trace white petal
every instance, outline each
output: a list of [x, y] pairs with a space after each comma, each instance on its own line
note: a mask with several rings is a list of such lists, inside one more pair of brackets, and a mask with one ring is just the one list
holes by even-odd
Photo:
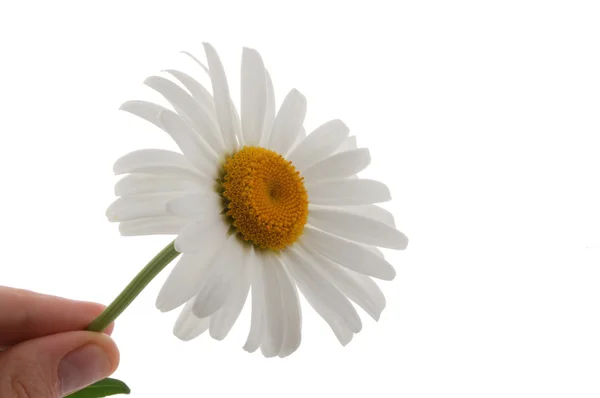
[[352, 332], [357, 333], [362, 329], [362, 324], [359, 316], [355, 309], [346, 297], [332, 284], [328, 281], [322, 272], [313, 264], [314, 259], [310, 257], [308, 253], [297, 247], [286, 250], [285, 254], [284, 261], [297, 283], [303, 294], [314, 295], [316, 300], [337, 315]]
[[306, 186], [310, 202], [319, 205], [337, 206], [354, 205], [363, 205], [388, 201], [392, 199], [389, 190], [386, 185], [378, 181], [365, 179], [348, 179], [344, 180], [340, 180], [323, 182]]
[[[206, 109], [214, 112], [215, 108], [214, 101], [212, 96], [208, 90], [201, 84], [196, 80], [190, 76], [180, 71], [170, 69], [163, 71], [170, 74], [180, 81], [185, 88], [189, 91], [194, 99], [202, 106]], [[216, 114], [209, 112], [208, 116], [213, 117], [215, 123], [217, 123]]]
[[223, 340], [227, 335], [238, 318], [246, 301], [249, 291], [250, 285], [250, 281], [248, 269], [248, 259], [254, 249], [251, 245], [247, 245], [243, 247], [244, 252], [243, 267], [237, 275], [234, 275], [235, 281], [232, 285], [230, 295], [224, 306], [211, 317], [210, 326], [210, 336], [217, 340]]
[[175, 249], [181, 253], [200, 253], [205, 251], [207, 247], [209, 248], [226, 240], [227, 234], [229, 228], [228, 224], [221, 215], [216, 215], [212, 216], [207, 216], [207, 218], [201, 221], [188, 223], [180, 231], [175, 241]]
[[334, 152], [344, 141], [348, 137], [349, 131], [348, 127], [340, 120], [332, 120], [319, 127], [307, 136], [286, 158], [293, 163], [296, 169], [302, 173], [307, 169], [318, 162], [326, 158]]
[[145, 120], [164, 130], [164, 126], [160, 122], [160, 116], [162, 112], [173, 112], [160, 105], [145, 101], [137, 100], [133, 100], [125, 102], [121, 105], [119, 109], [128, 112]]
[[353, 278], [358, 285], [365, 293], [369, 297], [369, 301], [373, 303], [374, 309], [380, 313], [385, 309], [386, 305], [386, 299], [383, 293], [377, 283], [370, 277], [353, 272], [349, 271], [347, 273]]
[[316, 293], [302, 285], [298, 283], [298, 288], [311, 306], [328, 324], [340, 342], [344, 346], [350, 342], [354, 334], [344, 323], [336, 313], [328, 308], [323, 303]]
[[327, 276], [330, 282], [334, 284], [341, 292], [367, 312], [373, 319], [378, 320], [385, 305], [385, 299], [382, 292], [370, 278], [363, 275], [357, 274], [342, 267], [338, 264], [333, 262], [326, 257], [319, 253], [311, 252], [311, 253]]
[[224, 244], [219, 253], [212, 261], [208, 268], [208, 273], [204, 284], [195, 298], [192, 311], [198, 317], [202, 318], [213, 314], [218, 310], [223, 307], [231, 291], [231, 287], [235, 280], [235, 276], [243, 271], [243, 259], [244, 253], [242, 244], [234, 234], [230, 236]]
[[385, 258], [383, 251], [377, 247], [368, 245], [362, 245], [366, 248], [379, 256], [379, 257], [384, 258]]
[[[165, 112], [160, 115], [160, 121], [166, 130], [173, 136], [181, 136], [180, 141], [177, 141], [180, 148], [186, 148], [183, 152], [186, 156], [196, 167], [207, 175], [214, 176], [219, 157], [213, 148], [208, 144], [206, 140], [189, 125], [177, 114], [173, 112]], [[187, 148], [195, 148], [193, 152]]]
[[371, 218], [384, 223], [390, 226], [395, 228], [395, 222], [392, 213], [387, 210], [375, 205], [361, 205], [359, 206], [344, 206], [343, 210], [352, 212], [356, 214]]
[[267, 70], [265, 70], [266, 80], [266, 97], [265, 116], [263, 126], [263, 131], [261, 137], [260, 146], [265, 147], [267, 146], [269, 141], [274, 120], [276, 111], [274, 90], [272, 80], [270, 75]]
[[158, 217], [139, 219], [121, 222], [119, 225], [119, 229], [122, 236], [162, 235], [169, 235], [178, 234], [184, 226], [186, 221], [177, 217], [167, 216], [161, 216], [163, 217]]
[[365, 148], [352, 150], [333, 155], [319, 162], [306, 170], [302, 174], [306, 181], [307, 185], [327, 181], [344, 179], [354, 175], [365, 169], [369, 165], [371, 160], [369, 150]]
[[304, 232], [302, 238], [302, 242], [306, 243], [306, 247], [322, 254], [339, 264], [349, 269], [365, 275], [372, 276], [380, 279], [389, 280], [393, 279], [396, 273], [393, 267], [384, 259], [363, 246], [318, 230], [309, 226], [305, 226]]
[[204, 47], [206, 54], [211, 80], [217, 116], [221, 128], [221, 132], [224, 140], [226, 149], [230, 151], [237, 148], [236, 132], [233, 123], [233, 113], [232, 104], [225, 72], [220, 59], [215, 49], [209, 43], [204, 43]]
[[[214, 153], [200, 137], [196, 132], [186, 125], [179, 115], [159, 105], [150, 102], [133, 100], [135, 101], [129, 101], [121, 105], [120, 109], [129, 112], [150, 122], [169, 134], [189, 161], [203, 172], [209, 160], [216, 159]], [[169, 122], [165, 124], [165, 120]], [[206, 156], [213, 156], [208, 158]]]
[[221, 213], [222, 209], [222, 200], [216, 192], [209, 192], [207, 193], [194, 193], [181, 196], [167, 203], [166, 209], [168, 213], [174, 216], [196, 221], [202, 221], [207, 218], [211, 218]]
[[132, 220], [141, 218], [158, 217], [167, 215], [166, 206], [169, 201], [174, 199], [181, 195], [181, 193], [171, 193], [156, 193], [122, 197], [119, 198], [110, 205], [106, 212], [106, 216], [110, 222], [116, 222]]
[[298, 91], [293, 89], [285, 98], [275, 118], [269, 141], [269, 148], [276, 152], [285, 156], [295, 141], [299, 132], [302, 127], [306, 113], [306, 98]]
[[289, 152], [291, 152], [302, 142], [303, 142], [306, 137], [306, 131], [304, 127], [304, 125], [300, 130], [296, 139]]
[[173, 82], [162, 77], [156, 76], [150, 76], [143, 82], [164, 96], [177, 112], [212, 148], [217, 153], [221, 153], [224, 147], [223, 141], [217, 125], [215, 124], [214, 119], [210, 114], [210, 110], [206, 109], [193, 98], [183, 89]]
[[181, 51], [182, 54], [186, 55], [192, 59], [194, 61], [210, 76], [210, 72], [207, 66], [203, 63], [197, 58], [192, 54], [186, 51]]
[[182, 176], [200, 178], [204, 176], [198, 172], [183, 155], [171, 151], [159, 149], [142, 149], [127, 154], [118, 159], [113, 166], [113, 170], [115, 174], [140, 173]]
[[348, 328], [339, 320], [333, 320], [330, 324], [330, 326], [335, 335], [338, 340], [342, 345], [342, 346], [346, 346], [352, 339], [355, 334]]
[[284, 331], [282, 347], [279, 353], [279, 357], [285, 357], [296, 351], [300, 345], [301, 341], [301, 332], [302, 322], [301, 309], [296, 285], [287, 271], [287, 267], [282, 261], [278, 261], [279, 263], [276, 268], [281, 289], [282, 300], [284, 321]]
[[[240, 117], [234, 104], [232, 100], [230, 100], [231, 117], [233, 129], [237, 138], [238, 144], [243, 145], [243, 138], [241, 134], [241, 128]], [[210, 79], [211, 73], [208, 67], [191, 54], [182, 50], [183, 54], [187, 55], [200, 65], [202, 69], [206, 72]], [[211, 100], [212, 110], [214, 112], [215, 118], [217, 117], [215, 105], [213, 96], [210, 97]], [[217, 121], [218, 124], [218, 118]]]
[[198, 191], [204, 191], [213, 187], [206, 187], [200, 179], [182, 178], [172, 176], [141, 174], [129, 174], [117, 182], [115, 186], [115, 195], [119, 196], [136, 195], [148, 193], [163, 192], [175, 192]]
[[315, 310], [328, 324], [332, 330], [339, 342], [345, 347], [352, 339], [355, 334], [338, 318], [336, 314], [324, 307], [321, 303], [317, 302], [312, 302], [308, 298], [306, 294], [307, 300]]
[[188, 341], [197, 337], [206, 331], [209, 326], [209, 318], [197, 318], [192, 312], [192, 306], [193, 300], [191, 300], [183, 308], [175, 324], [173, 332], [176, 337], [184, 341]]
[[[236, 133], [238, 139], [238, 143], [241, 144], [243, 143], [243, 138], [241, 135], [241, 127], [240, 118], [236, 108], [233, 102], [234, 101], [230, 101], [230, 107], [232, 111], [231, 114], [233, 129]], [[188, 52], [182, 51], [183, 54], [187, 55], [198, 64], [205, 71], [209, 78], [211, 74], [209, 68], [205, 64], [200, 61], [194, 56]], [[215, 107], [214, 100], [211, 95], [213, 110], [215, 113], [216, 118], [216, 111]]]
[[264, 65], [260, 54], [254, 49], [244, 48], [242, 57], [241, 80], [241, 119], [243, 136], [244, 136], [244, 145], [259, 146], [265, 118], [267, 95], [266, 78]]
[[344, 141], [340, 147], [335, 151], [335, 153], [339, 153], [351, 150], [353, 150], [357, 149], [357, 143], [356, 136], [348, 136]]
[[209, 270], [209, 265], [221, 248], [226, 239], [226, 236], [217, 236], [207, 236], [206, 239], [198, 243], [202, 250], [201, 252], [193, 253], [183, 253], [159, 292], [156, 302], [156, 308], [163, 312], [168, 312], [178, 307], [196, 295], [204, 284], [208, 276]]
[[265, 303], [265, 320], [266, 328], [261, 347], [261, 351], [265, 357], [272, 357], [278, 355], [282, 348], [284, 333], [284, 319], [282, 295], [278, 269], [280, 265], [274, 258], [275, 254], [262, 254], [263, 264], [263, 283]]
[[401, 250], [405, 249], [408, 243], [408, 238], [401, 232], [386, 224], [370, 218], [336, 209], [313, 209], [309, 213], [309, 224], [332, 234], [361, 243], [382, 247]]
[[304, 126], [303, 125], [300, 129], [296, 142], [297, 143], [301, 142], [305, 139], [307, 135], [306, 130]]
[[231, 111], [233, 130], [237, 139], [237, 143], [238, 147], [242, 147], [244, 144], [244, 140], [242, 134], [241, 127], [241, 123], [240, 116], [235, 105], [232, 100], [231, 105], [232, 113]]
[[257, 350], [261, 343], [264, 332], [263, 328], [264, 308], [264, 292], [262, 278], [262, 265], [257, 257], [256, 253], [252, 249], [247, 265], [251, 274], [251, 279], [252, 283], [251, 287], [252, 295], [251, 320], [251, 325], [248, 337], [243, 349], [249, 352], [253, 352]]

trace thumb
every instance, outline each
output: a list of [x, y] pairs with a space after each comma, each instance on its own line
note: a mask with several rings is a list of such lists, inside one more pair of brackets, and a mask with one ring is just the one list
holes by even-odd
[[78, 390], [108, 376], [114, 372], [119, 363], [119, 354], [115, 344], [107, 335], [99, 333], [80, 331], [75, 331], [42, 337], [21, 343], [0, 354], [0, 398], [58, 398]]

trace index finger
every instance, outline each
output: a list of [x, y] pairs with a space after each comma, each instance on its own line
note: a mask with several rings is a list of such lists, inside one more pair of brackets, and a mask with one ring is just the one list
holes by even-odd
[[[48, 335], [70, 331], [83, 330], [104, 310], [105, 306], [95, 303], [72, 300], [54, 296], [46, 295], [24, 290], [0, 286], [0, 346], [12, 345], [27, 340]], [[113, 324], [104, 332], [108, 334], [112, 333]]]

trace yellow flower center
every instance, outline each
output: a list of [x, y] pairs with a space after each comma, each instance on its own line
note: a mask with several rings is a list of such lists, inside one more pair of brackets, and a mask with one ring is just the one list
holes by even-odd
[[292, 164], [277, 153], [265, 148], [246, 146], [227, 159], [224, 167], [224, 175], [221, 183], [223, 190], [222, 194], [226, 204], [226, 214], [232, 218], [232, 224], [244, 239], [263, 249], [280, 250], [295, 242], [302, 233], [308, 217], [308, 197], [302, 177]]

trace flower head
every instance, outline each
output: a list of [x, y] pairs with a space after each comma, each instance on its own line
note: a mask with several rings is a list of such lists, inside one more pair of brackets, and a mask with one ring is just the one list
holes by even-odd
[[188, 341], [207, 331], [214, 339], [224, 339], [238, 317], [251, 291], [252, 311], [250, 332], [244, 349], [252, 352], [260, 348], [265, 356], [287, 356], [299, 348], [301, 337], [301, 312], [298, 290], [329, 325], [344, 346], [362, 329], [361, 320], [350, 299], [377, 320], [385, 305], [385, 299], [372, 277], [391, 281], [396, 273], [377, 247], [404, 249], [409, 241], [395, 226], [392, 214], [375, 204], [391, 200], [389, 190], [383, 183], [356, 176], [370, 164], [369, 150], [357, 146], [347, 127], [339, 120], [328, 121], [306, 136], [303, 127], [307, 101], [298, 90], [291, 90], [276, 113], [272, 82], [260, 56], [254, 49], [243, 49], [240, 117], [230, 97], [228, 85], [222, 64], [214, 48], [204, 44], [208, 66], [195, 59], [210, 76], [212, 93], [187, 74], [174, 70], [167, 71], [179, 84], [163, 77], [151, 76], [144, 83], [157, 91], [171, 104], [172, 110], [150, 102], [132, 101], [123, 104], [122, 109], [147, 120], [168, 133], [179, 146], [181, 153], [155, 149], [145, 149], [130, 153], [117, 160], [114, 167], [115, 174], [127, 174], [114, 187], [118, 198], [107, 210], [109, 221], [119, 222], [122, 235], [175, 234], [175, 250], [183, 253], [161, 290], [156, 305], [163, 312], [184, 306], [174, 328], [175, 336]]

